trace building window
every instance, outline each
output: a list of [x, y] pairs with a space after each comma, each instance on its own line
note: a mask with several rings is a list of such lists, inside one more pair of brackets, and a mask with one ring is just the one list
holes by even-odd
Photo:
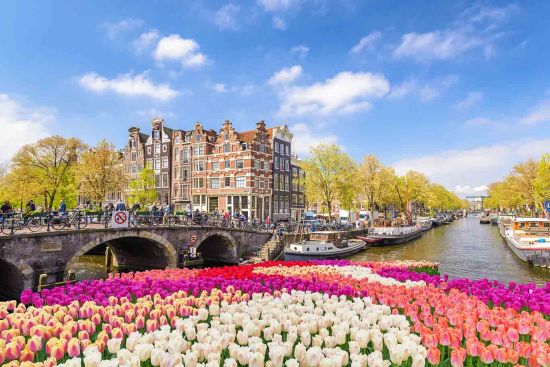
[[130, 148], [134, 148], [135, 146], [135, 138], [133, 137], [132, 136], [129, 140], [129, 144]]
[[159, 160], [158, 158], [154, 160], [155, 164], [155, 170], [158, 171], [160, 170], [160, 165], [161, 163], [160, 158]]
[[194, 170], [198, 172], [201, 172], [205, 170], [205, 162], [203, 161], [196, 161], [194, 165]]
[[166, 187], [170, 186], [168, 184], [168, 173], [162, 173], [162, 187]]
[[256, 159], [254, 162], [254, 167], [256, 170], [260, 170], [261, 169], [260, 167], [261, 165], [261, 161]]
[[243, 169], [244, 167], [244, 161], [241, 159], [235, 161], [236, 163], [236, 169]]
[[224, 168], [226, 169], [230, 169], [230, 162], [231, 161], [227, 160], [225, 161], [224, 162]]
[[168, 168], [168, 158], [166, 157], [165, 156], [162, 160], [162, 167], [164, 168]]
[[151, 147], [149, 147], [151, 146], [147, 147], [147, 154], [149, 154], [150, 156], [151, 152]]
[[190, 176], [189, 173], [189, 168], [183, 168], [182, 171], [182, 178], [186, 180], [187, 178], [188, 180]]
[[286, 155], [289, 156], [290, 154], [290, 146], [288, 145], [285, 146]]
[[245, 176], [237, 176], [236, 179], [236, 186], [237, 188], [241, 188], [246, 187], [246, 180]]
[[289, 160], [285, 160], [285, 169], [286, 171], [290, 171], [290, 167]]
[[137, 153], [135, 152], [131, 152], [131, 161], [135, 161], [137, 156]]
[[229, 141], [229, 137], [230, 137], [229, 133], [225, 133], [224, 135], [224, 139], [227, 143]]
[[263, 143], [262, 142], [259, 146], [259, 151], [260, 153], [264, 153], [265, 151], [265, 144]]
[[275, 152], [278, 153], [279, 151], [279, 143], [277, 142], [275, 142], [274, 147]]
[[253, 187], [259, 188], [260, 186], [260, 177], [255, 177], [253, 184], [254, 184]]
[[265, 171], [269, 170], [269, 163], [266, 161], [264, 161], [263, 164], [263, 170], [267, 170]]
[[176, 149], [175, 152], [174, 160], [177, 162], [179, 161], [180, 155], [180, 150], [178, 149]]
[[195, 142], [198, 143], [201, 141], [202, 137], [202, 135], [198, 134], [195, 136]]
[[279, 190], [279, 174], [275, 173], [273, 177], [274, 177], [274, 190]]
[[161, 185], [161, 179], [160, 174], [156, 174], [155, 177], [155, 187], [160, 187]]
[[156, 154], [160, 154], [160, 146], [159, 144], [155, 144], [154, 147], [154, 153]]
[[219, 169], [219, 162], [212, 162], [212, 170], [213, 172], [217, 172]]
[[200, 177], [201, 178], [194, 178], [193, 182], [194, 186], [194, 188], [203, 188], [204, 186], [204, 178]]
[[146, 167], [149, 169], [153, 169], [153, 159], [147, 159], [146, 163]]
[[279, 211], [278, 199], [279, 199], [277, 195], [276, 194], [273, 198], [273, 211], [274, 213], [278, 213]]
[[183, 199], [187, 199], [189, 198], [188, 193], [189, 186], [187, 185], [180, 185], [180, 188], [181, 196]]
[[224, 186], [227, 187], [231, 187], [231, 178], [229, 177], [225, 177], [224, 180]]
[[180, 143], [180, 139], [179, 135], [175, 137], [175, 144], [179, 144]]
[[279, 169], [279, 159], [280, 158], [276, 157], [274, 159], [274, 169]]
[[186, 134], [185, 137], [184, 141], [187, 142], [189, 142], [191, 140], [191, 136], [190, 134]]
[[153, 134], [154, 139], [159, 139], [160, 137], [160, 132], [159, 130], [155, 130], [154, 129]]
[[189, 150], [190, 149], [186, 148], [182, 150], [182, 159], [183, 163], [188, 163], [189, 161]]
[[167, 146], [165, 143], [162, 147], [162, 151], [165, 152], [167, 152]]
[[229, 153], [231, 149], [230, 150], [230, 145], [231, 144], [227, 143], [223, 145], [223, 152], [225, 153]]
[[218, 189], [219, 187], [219, 178], [211, 178], [211, 188], [214, 189]]

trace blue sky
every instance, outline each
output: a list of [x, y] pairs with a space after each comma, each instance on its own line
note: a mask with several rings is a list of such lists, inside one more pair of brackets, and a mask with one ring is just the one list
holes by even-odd
[[511, 2], [505, 1], [385, 1], [315, 0], [193, 1], [7, 1], [0, 3], [0, 126], [3, 136], [0, 160], [6, 160], [23, 144], [52, 133], [79, 137], [91, 145], [103, 137], [123, 147], [129, 125], [148, 129], [150, 118], [161, 115], [170, 127], [190, 129], [196, 120], [218, 130], [223, 120], [230, 119], [238, 129], [250, 129], [262, 118], [270, 125], [287, 123], [295, 133], [294, 149], [305, 156], [310, 145], [320, 142], [336, 142], [358, 161], [364, 154], [374, 154], [400, 172], [415, 168], [463, 195], [482, 191], [485, 185], [502, 177], [517, 162], [550, 151], [550, 34], [548, 1]]

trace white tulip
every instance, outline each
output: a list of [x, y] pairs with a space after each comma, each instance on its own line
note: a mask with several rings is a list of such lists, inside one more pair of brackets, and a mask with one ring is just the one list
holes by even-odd
[[264, 367], [264, 354], [262, 354], [258, 352], [254, 352], [250, 355], [249, 362], [249, 367]]
[[225, 359], [223, 367], [237, 367], [237, 362], [236, 360], [232, 358]]
[[83, 362], [85, 367], [98, 367], [102, 359], [102, 357], [101, 353], [97, 352], [97, 348], [95, 354], [94, 352], [84, 353], [84, 358]]
[[116, 353], [117, 357], [118, 364], [122, 365], [129, 364], [130, 361], [132, 356], [132, 352], [127, 349], [121, 349]]
[[110, 354], [115, 354], [119, 351], [121, 346], [122, 338], [112, 338], [114, 339], [109, 339], [107, 342], [107, 348]]
[[315, 347], [321, 347], [323, 344], [323, 338], [318, 335], [315, 335], [312, 339], [312, 346]]
[[135, 348], [135, 352], [142, 363], [146, 361], [150, 358], [152, 349], [153, 349], [153, 345], [151, 344], [137, 344]]
[[65, 362], [65, 366], [68, 367], [81, 367], [82, 363], [82, 359], [80, 358], [74, 357], [70, 359], [69, 359]]
[[299, 343], [295, 346], [294, 351], [294, 357], [300, 362], [304, 361], [306, 356], [306, 347], [304, 344], [300, 343]]
[[192, 352], [188, 351], [183, 357], [183, 362], [184, 360], [185, 367], [196, 367], [198, 362], [198, 358], [196, 354]]

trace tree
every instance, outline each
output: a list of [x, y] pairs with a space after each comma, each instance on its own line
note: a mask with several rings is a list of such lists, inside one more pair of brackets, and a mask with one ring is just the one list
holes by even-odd
[[78, 138], [66, 138], [59, 136], [52, 136], [41, 139], [37, 142], [23, 146], [15, 155], [12, 160], [11, 169], [8, 179], [14, 195], [24, 198], [43, 196], [46, 209], [51, 209], [60, 193], [73, 195], [74, 169], [80, 153], [85, 146]]
[[371, 155], [366, 155], [359, 167], [360, 181], [361, 189], [366, 199], [369, 210], [373, 213], [377, 204], [382, 205], [382, 195], [384, 182], [384, 176], [386, 175], [385, 168], [375, 156]]
[[347, 154], [343, 153], [337, 145], [333, 144], [320, 144], [311, 148], [311, 157], [305, 160], [302, 168], [305, 172], [306, 178], [306, 193], [313, 196], [307, 200], [311, 202], [315, 201], [313, 198], [321, 199], [321, 202], [328, 207], [329, 215], [331, 215], [332, 205], [335, 201], [343, 198], [343, 193], [349, 191], [349, 185], [353, 185], [348, 180], [350, 176], [350, 172], [354, 171], [354, 162]]
[[534, 190], [534, 195], [536, 202], [541, 208], [547, 216], [549, 215], [543, 206], [544, 200], [550, 200], [550, 153], [546, 153], [548, 154], [543, 155], [538, 163], [537, 168], [536, 176], [534, 180], [533, 186]]
[[114, 145], [102, 139], [96, 146], [83, 151], [76, 167], [76, 174], [79, 194], [90, 199], [95, 202], [102, 203], [105, 198], [107, 193], [120, 190], [124, 187], [125, 181], [125, 176], [120, 155], [115, 149]]
[[145, 168], [141, 171], [136, 179], [130, 181], [129, 186], [130, 187], [129, 202], [131, 204], [138, 203], [142, 204], [154, 203], [157, 199], [157, 193], [155, 189], [155, 175], [154, 171], [150, 168]]

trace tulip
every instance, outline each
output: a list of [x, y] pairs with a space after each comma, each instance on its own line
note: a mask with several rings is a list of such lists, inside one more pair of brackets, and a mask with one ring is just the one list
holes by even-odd
[[490, 364], [494, 361], [494, 357], [492, 351], [488, 348], [483, 348], [481, 352], [480, 357], [481, 361], [486, 364]]
[[67, 352], [70, 357], [76, 357], [80, 355], [80, 347], [79, 340], [75, 338], [71, 338], [68, 342], [67, 348]]
[[433, 365], [439, 365], [440, 361], [440, 350], [435, 347], [430, 347], [428, 350], [427, 357], [426, 357], [429, 363]]
[[466, 350], [460, 347], [456, 347], [458, 348], [452, 350], [450, 358], [451, 364], [454, 367], [462, 367], [466, 358]]
[[122, 338], [115, 338], [113, 339], [109, 339], [107, 342], [107, 348], [110, 354], [116, 354], [120, 349], [122, 341]]

